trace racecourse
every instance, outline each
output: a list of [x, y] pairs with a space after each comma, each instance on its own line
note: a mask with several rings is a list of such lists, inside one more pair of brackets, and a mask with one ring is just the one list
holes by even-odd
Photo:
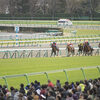
[[[100, 56], [83, 56], [79, 57], [59, 57], [43, 58], [32, 58], [16, 59], [0, 59], [0, 76], [12, 75], [21, 74], [29, 73], [40, 72], [44, 72], [53, 70], [57, 70], [73, 68], [78, 68], [82, 67], [95, 66], [100, 65]], [[78, 70], [79, 71], [72, 71], [68, 72], [69, 82], [76, 81], [78, 81], [85, 78], [82, 76], [82, 72]], [[18, 87], [21, 82], [23, 82], [26, 86], [27, 82], [25, 81], [25, 77], [20, 77], [16, 78], [11, 78], [7, 79], [9, 86], [14, 86], [20, 88]], [[55, 83], [57, 79], [60, 79], [63, 85], [66, 80], [66, 78], [64, 72], [60, 72], [58, 73], [50, 74], [48, 75], [51, 80]], [[89, 70], [85, 70], [85, 72], [87, 79], [93, 78], [92, 79], [96, 78], [100, 76], [100, 74], [97, 69], [87, 69]], [[38, 75], [36, 76], [29, 76], [29, 81], [31, 82], [35, 80], [37, 80], [41, 82], [42, 83], [47, 83], [47, 80], [45, 75]], [[4, 84], [4, 83], [3, 79], [0, 79], [0, 84]]]
[[[13, 75], [23, 74], [27, 73], [42, 72], [50, 71], [55, 70], [60, 70], [72, 68], [76, 68], [92, 66], [96, 66], [100, 65], [100, 56], [85, 56], [67, 57], [62, 57], [58, 56], [60, 57], [42, 58], [25, 58], [7, 59], [0, 59], [0, 76]], [[36, 24], [53, 25], [57, 25], [57, 21], [52, 21], [46, 20], [48, 21], [41, 20], [43, 21], [31, 20], [0, 20], [0, 24]], [[100, 31], [95, 29], [92, 30], [88, 29], [72, 29], [66, 30], [65, 28], [64, 32], [65, 36], [66, 36], [66, 34], [71, 32], [72, 31], [77, 31], [76, 36], [85, 35], [83, 36], [90, 35], [98, 35], [100, 38]], [[68, 72], [69, 82], [75, 81], [84, 80], [84, 78], [82, 74], [81, 70], [76, 70], [78, 71], [70, 71]], [[49, 79], [55, 84], [56, 80], [59, 79], [61, 80], [61, 84], [64, 84], [65, 80], [66, 82], [66, 77], [64, 72], [57, 72], [59, 73], [48, 74]], [[9, 86], [13, 86], [18, 88], [20, 87], [18, 87], [20, 83], [24, 83], [26, 85], [27, 83], [25, 77], [18, 77], [14, 78], [11, 78], [7, 79], [8, 84]], [[93, 69], [85, 69], [86, 78], [89, 79], [91, 78], [92, 79], [100, 77], [100, 75], [99, 71], [95, 68]], [[100, 21], [73, 21], [73, 25], [88, 25], [93, 25], [92, 27], [96, 26], [100, 26]], [[29, 76], [29, 82], [31, 82], [35, 80], [37, 80], [44, 84], [45, 84], [47, 83], [47, 79], [45, 75], [36, 75], [34, 76]], [[38, 40], [45, 40], [49, 41], [50, 40], [59, 39], [59, 37], [56, 38], [54, 35], [54, 38], [43, 38]], [[0, 84], [5, 84], [3, 79], [0, 79]], [[93, 47], [97, 47], [98, 45], [98, 43], [93, 43]], [[65, 37], [61, 37], [61, 39], [70, 39], [70, 37], [64, 38]], [[26, 45], [24, 48], [29, 48], [29, 49], [31, 48]], [[44, 46], [41, 42], [41, 48]], [[93, 38], [95, 37], [91, 37], [89, 38]], [[85, 38], [90, 37], [88, 36]], [[74, 39], [74, 37], [71, 38]], [[82, 38], [84, 38], [85, 37], [81, 37]], [[36, 38], [35, 42], [37, 40]], [[1, 42], [0, 46], [2, 44]], [[7, 44], [6, 44], [7, 46], [9, 45]], [[8, 48], [9, 47], [5, 48], [8, 49]], [[10, 47], [13, 48], [15, 47]], [[79, 36], [78, 38], [80, 38]], [[26, 41], [28, 41], [27, 39]], [[49, 45], [50, 47], [50, 44]]]

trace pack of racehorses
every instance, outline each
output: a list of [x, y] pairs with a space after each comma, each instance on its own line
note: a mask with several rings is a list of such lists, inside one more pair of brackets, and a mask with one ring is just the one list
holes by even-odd
[[78, 50], [80, 56], [80, 54], [87, 55], [91, 55], [92, 57], [93, 51], [94, 49], [90, 46], [88, 42], [84, 42], [86, 43], [82, 43], [78, 45], [79, 49]]
[[[89, 55], [87, 56], [91, 55], [92, 57], [93, 53], [93, 49], [94, 50], [90, 45], [88, 42], [86, 42], [78, 44], [78, 53], [76, 54], [81, 55], [86, 55], [84, 56]], [[73, 45], [71, 44], [67, 44], [66, 48], [67, 54], [68, 52], [67, 56], [74, 56], [75, 54], [75, 49]], [[52, 50], [51, 53], [51, 57], [54, 53], [54, 56], [58, 56], [59, 52], [59, 48], [54, 44], [51, 45]], [[100, 42], [98, 46], [99, 48], [100, 46]]]

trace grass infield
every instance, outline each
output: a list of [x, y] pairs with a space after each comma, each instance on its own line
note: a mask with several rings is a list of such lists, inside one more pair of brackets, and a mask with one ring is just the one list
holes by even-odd
[[70, 32], [74, 30], [75, 32], [76, 30], [76, 36], [80, 36], [85, 35], [83, 36], [88, 35], [88, 36], [91, 35], [89, 36], [94, 35], [100, 35], [100, 30], [96, 30], [92, 29], [94, 30], [90, 29], [92, 30], [88, 29], [75, 29], [77, 30], [73, 29], [64, 29], [64, 34], [67, 35], [68, 33], [72, 33]]
[[[28, 73], [41, 72], [53, 70], [65, 69], [72, 68], [76, 68], [90, 66], [95, 66], [100, 65], [100, 56], [84, 56], [82, 57], [62, 57], [40, 58], [32, 58], [16, 59], [0, 59], [0, 76], [11, 75], [21, 74]], [[68, 72], [69, 82], [76, 81], [78, 81], [84, 79], [84, 78], [81, 71], [79, 70], [77, 71], [70, 71]], [[17, 77], [15, 78], [8, 78], [7, 81], [9, 85], [9, 86], [13, 86], [19, 88], [19, 84], [22, 83], [27, 84], [25, 77]], [[60, 72], [58, 73], [48, 74], [49, 78], [55, 85], [56, 80], [59, 79], [60, 79], [62, 84], [66, 81], [66, 77], [64, 72]], [[97, 69], [87, 69], [85, 70], [86, 78], [88, 79], [92, 78], [93, 79], [99, 77], [100, 75]], [[35, 76], [29, 76], [29, 81], [31, 82], [35, 80], [37, 80], [41, 82], [43, 84], [47, 83], [47, 80], [45, 75], [37, 75]], [[4, 84], [4, 83], [3, 79], [0, 79], [0, 84]]]

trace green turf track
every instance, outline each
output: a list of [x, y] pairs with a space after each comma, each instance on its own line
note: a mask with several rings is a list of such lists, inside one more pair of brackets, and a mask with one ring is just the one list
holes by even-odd
[[[76, 68], [89, 66], [93, 66], [100, 65], [100, 56], [90, 56], [86, 57], [84, 56], [82, 57], [58, 57], [52, 58], [54, 57], [48, 58], [32, 58], [16, 59], [0, 59], [0, 76], [9, 75], [21, 74], [28, 73], [38, 72], [54, 70], [64, 69], [71, 68]], [[82, 72], [80, 71], [72, 71], [68, 72], [69, 81], [71, 82], [74, 81], [78, 81], [85, 78], [82, 76]], [[19, 85], [22, 81], [24, 84], [28, 84], [27, 83], [25, 79], [25, 77], [19, 77], [17, 78], [11, 78], [7, 79], [9, 86], [14, 86], [18, 88]], [[60, 79], [63, 85], [66, 80], [66, 78], [64, 72], [60, 72], [60, 73], [49, 74], [49, 79], [50, 79], [55, 83], [57, 79]], [[92, 79], [99, 77], [99, 73], [97, 69], [87, 69], [89, 70], [85, 70], [85, 72], [87, 79], [94, 78]], [[47, 83], [47, 80], [45, 75], [39, 75], [35, 76], [29, 76], [30, 83], [31, 82], [35, 80], [37, 80], [44, 84], [45, 83]], [[4, 84], [4, 82], [2, 78], [0, 81], [0, 84]]]
[[73, 23], [73, 25], [100, 25], [100, 21], [72, 21]]
[[83, 36], [89, 35], [87, 36], [96, 35], [100, 35], [100, 30], [96, 30], [92, 29], [94, 30], [90, 29], [92, 30], [86, 29], [75, 29], [77, 30], [73, 29], [64, 29], [64, 34], [68, 35], [67, 34], [67, 33], [71, 33], [71, 31], [75, 30], [76, 32], [76, 36], [80, 36], [85, 35]]
[[[45, 24], [56, 25], [57, 23], [57, 21], [45, 20], [2, 20], [1, 19], [0, 24]], [[73, 25], [100, 25], [100, 21], [72, 21], [73, 23]]]

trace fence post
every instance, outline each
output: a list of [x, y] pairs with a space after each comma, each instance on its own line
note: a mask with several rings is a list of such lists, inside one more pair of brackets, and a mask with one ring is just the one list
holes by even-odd
[[32, 49], [30, 52], [31, 57], [32, 59]]
[[5, 51], [5, 54], [3, 56], [3, 60], [4, 58], [8, 59], [8, 51]]
[[47, 72], [45, 72], [43, 73], [47, 76], [46, 77], [48, 81], [49, 79]]
[[27, 73], [24, 75], [26, 77], [27, 83], [29, 86], [29, 81]]
[[61, 50], [59, 50], [59, 55], [61, 55]]
[[11, 52], [10, 51], [6, 51], [8, 52], [10, 57], [8, 58], [11, 58]]
[[66, 78], [68, 82], [68, 76], [66, 70], [63, 70], [64, 73], [65, 71]]
[[96, 53], [99, 55], [99, 50], [98, 48]]
[[97, 66], [97, 68], [100, 74], [100, 67]]
[[7, 80], [5, 75], [3, 78], [8, 89], [8, 85]]
[[48, 51], [46, 49], [44, 56], [44, 57], [48, 57]]
[[19, 43], [19, 48], [21, 45], [20, 44], [20, 40]]
[[47, 57], [46, 52], [45, 50], [44, 53], [43, 57]]
[[40, 54], [40, 49], [38, 53], [40, 58], [41, 55]]
[[18, 59], [20, 57], [19, 52], [21, 52], [16, 50], [16, 52], [18, 56]]
[[46, 55], [48, 58], [48, 50], [46, 50]]
[[83, 68], [81, 68], [82, 73], [84, 77], [85, 80], [86, 78], [86, 76]]
[[68, 49], [66, 47], [66, 58], [68, 55]]

